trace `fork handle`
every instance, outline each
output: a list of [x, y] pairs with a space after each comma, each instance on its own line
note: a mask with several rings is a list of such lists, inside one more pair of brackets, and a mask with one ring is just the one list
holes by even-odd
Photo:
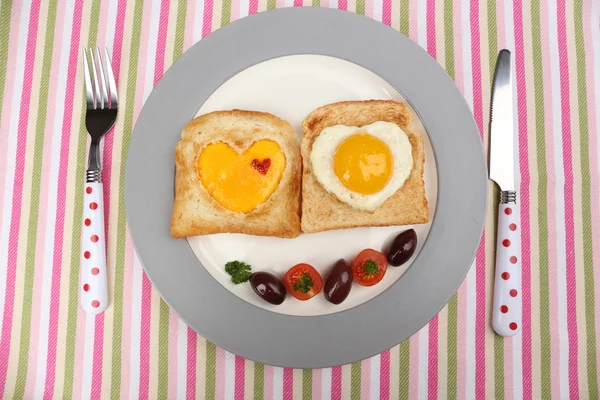
[[516, 203], [500, 203], [498, 213], [498, 221], [494, 291], [492, 318], [492, 326], [499, 335], [507, 337], [516, 335], [521, 328], [522, 321], [521, 270], [521, 245], [519, 208]]
[[103, 197], [103, 185], [99, 182], [89, 182], [85, 184], [84, 197], [84, 216], [81, 246], [82, 257], [81, 268], [80, 299], [82, 307], [87, 313], [96, 314], [104, 311], [108, 304], [106, 258]]

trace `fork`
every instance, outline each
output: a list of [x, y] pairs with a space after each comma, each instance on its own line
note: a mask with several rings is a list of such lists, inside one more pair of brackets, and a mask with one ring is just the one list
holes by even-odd
[[108, 305], [108, 297], [104, 224], [103, 187], [101, 180], [100, 151], [100, 140], [113, 126], [117, 117], [118, 105], [118, 99], [116, 85], [108, 51], [104, 48], [104, 58], [97, 47], [95, 52], [89, 48], [90, 63], [85, 48], [83, 53], [84, 74], [87, 104], [86, 121], [86, 127], [91, 139], [86, 176], [86, 184], [84, 196], [84, 218], [82, 232], [81, 250], [82, 252], [80, 296], [82, 308], [88, 313], [97, 314], [104, 311]]

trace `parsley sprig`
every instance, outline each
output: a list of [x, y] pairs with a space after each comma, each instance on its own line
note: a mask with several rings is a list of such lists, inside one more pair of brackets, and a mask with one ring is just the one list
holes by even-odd
[[293, 290], [296, 291], [300, 290], [299, 291], [304, 294], [308, 293], [311, 289], [314, 283], [312, 278], [311, 277], [308, 273], [304, 273], [298, 281], [298, 282], [293, 285]]
[[374, 261], [373, 260], [369, 260], [364, 264], [364, 268], [365, 272], [369, 275], [377, 275], [379, 272], [379, 268], [378, 264]]
[[225, 264], [225, 271], [231, 276], [231, 280], [234, 284], [238, 284], [243, 283], [248, 281], [251, 275], [251, 266], [243, 262], [237, 261], [232, 261]]

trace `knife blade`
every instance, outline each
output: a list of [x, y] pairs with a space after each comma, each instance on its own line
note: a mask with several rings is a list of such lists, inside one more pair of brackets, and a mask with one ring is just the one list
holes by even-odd
[[491, 111], [490, 138], [490, 178], [498, 184], [502, 191], [511, 191], [515, 190], [515, 186], [514, 175], [515, 171], [514, 156], [514, 149], [513, 80], [511, 64], [511, 54], [509, 50], [503, 49], [498, 56], [494, 78], [492, 92]]

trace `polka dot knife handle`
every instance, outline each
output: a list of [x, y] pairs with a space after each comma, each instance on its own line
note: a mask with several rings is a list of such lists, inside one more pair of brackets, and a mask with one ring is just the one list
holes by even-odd
[[105, 242], [104, 225], [103, 194], [103, 183], [93, 182], [86, 184], [84, 196], [84, 216], [81, 247], [82, 255], [81, 260], [81, 279], [80, 286], [81, 294], [80, 298], [82, 307], [87, 313], [97, 314], [105, 310], [108, 304]]
[[495, 279], [492, 320], [493, 329], [500, 335], [507, 337], [516, 335], [521, 328], [522, 310], [521, 281], [521, 260], [520, 223], [519, 210], [516, 203], [499, 204], [498, 221]]

